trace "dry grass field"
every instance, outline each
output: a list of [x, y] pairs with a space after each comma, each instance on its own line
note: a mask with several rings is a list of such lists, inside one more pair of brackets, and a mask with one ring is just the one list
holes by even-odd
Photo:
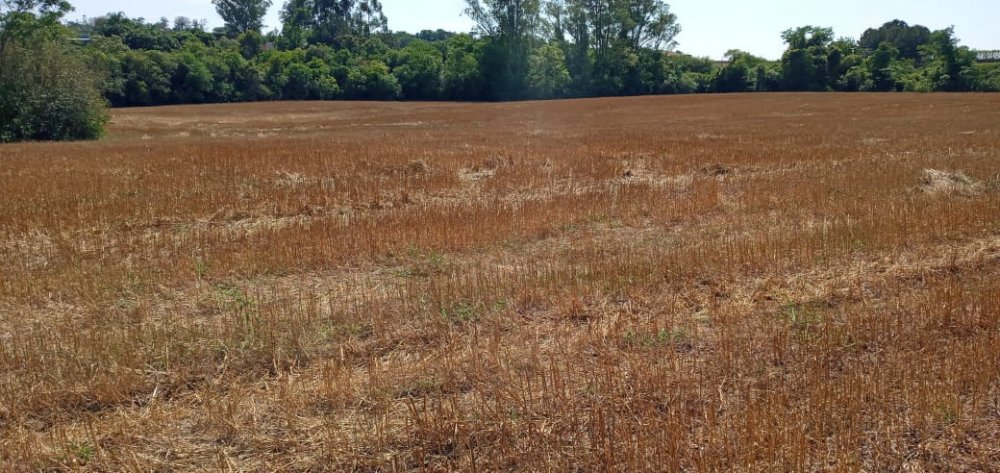
[[1000, 471], [1000, 95], [774, 95], [763, 94], [496, 104], [293, 103], [116, 110], [109, 136], [99, 143], [0, 145], [0, 468], [4, 471], [893, 471]]

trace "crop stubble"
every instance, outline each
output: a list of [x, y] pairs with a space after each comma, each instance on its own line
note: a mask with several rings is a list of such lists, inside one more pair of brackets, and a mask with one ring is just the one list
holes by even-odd
[[608, 99], [504, 104], [290, 103], [116, 110], [109, 138], [93, 143], [0, 146], [0, 464], [7, 470], [325, 470], [392, 471], [496, 470], [899, 471], [941, 470], [996, 471], [1000, 464], [1000, 97], [989, 95], [886, 95], [769, 94], [753, 95]]

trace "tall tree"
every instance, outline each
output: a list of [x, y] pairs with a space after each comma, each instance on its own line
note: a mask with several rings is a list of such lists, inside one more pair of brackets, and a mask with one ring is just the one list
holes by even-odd
[[466, 0], [467, 6], [465, 13], [475, 22], [477, 30], [481, 33], [488, 36], [503, 38], [509, 41], [522, 41], [537, 32], [540, 19], [540, 0]]
[[882, 42], [879, 46], [867, 59], [867, 62], [873, 90], [884, 92], [894, 90], [896, 84], [892, 74], [891, 66], [893, 61], [897, 60], [900, 54], [899, 50], [895, 48], [891, 42]]
[[593, 58], [591, 54], [591, 33], [588, 12], [583, 1], [579, 0], [560, 0], [564, 12], [562, 21], [570, 43], [565, 46], [566, 51], [565, 55], [568, 70], [572, 79], [571, 88], [576, 95], [586, 95], [589, 91], [593, 68]]
[[954, 27], [932, 32], [929, 42], [921, 47], [922, 58], [925, 64], [933, 90], [955, 92], [971, 90], [974, 78], [970, 76], [974, 73], [974, 67], [975, 55], [968, 47], [960, 46], [958, 39], [954, 36]]
[[377, 33], [383, 33], [388, 31], [388, 18], [384, 15], [382, 5], [379, 0], [362, 0], [356, 4], [356, 12], [354, 16], [354, 28], [356, 33], [365, 36]]
[[263, 20], [272, 4], [272, 0], [212, 0], [218, 14], [223, 18], [227, 32], [234, 37], [249, 31], [260, 32], [263, 26]]
[[541, 0], [466, 0], [468, 6], [465, 12], [475, 22], [477, 31], [491, 40], [484, 54], [481, 65], [485, 76], [490, 78], [493, 98], [498, 99], [522, 98], [526, 95], [526, 78], [528, 69], [531, 44], [541, 25]]
[[892, 47], [898, 50], [900, 57], [908, 59], [920, 59], [919, 47], [931, 41], [931, 32], [927, 27], [919, 25], [910, 26], [905, 22], [897, 19], [886, 23], [877, 29], [873, 28], [866, 30], [859, 41], [860, 46], [870, 52], [877, 50], [884, 42], [890, 43]]
[[280, 18], [282, 22], [282, 30], [280, 40], [281, 45], [286, 49], [292, 49], [303, 46], [309, 39], [312, 33], [312, 28], [314, 23], [313, 6], [311, 0], [289, 0], [283, 6], [280, 12]]
[[64, 0], [0, 0], [0, 61], [3, 55], [12, 42], [26, 40], [33, 36], [40, 34], [51, 34], [56, 28], [64, 15], [73, 9], [69, 2]]
[[669, 5], [660, 0], [629, 0], [619, 2], [618, 8], [621, 15], [621, 28], [620, 35], [626, 38], [634, 49], [646, 48], [659, 49], [671, 49], [677, 44], [674, 40], [680, 31], [676, 15], [671, 12]]
[[662, 73], [661, 61], [657, 54], [643, 51], [671, 49], [676, 45], [674, 39], [680, 31], [676, 16], [670, 11], [669, 5], [661, 0], [560, 0], [551, 2], [558, 4], [559, 8], [545, 10], [551, 18], [553, 11], [559, 12], [562, 28], [570, 38], [572, 45], [565, 48], [567, 66], [573, 79], [574, 89], [583, 94], [606, 94], [631, 88], [633, 94], [646, 92], [650, 88], [638, 86], [644, 76], [654, 77]]
[[343, 46], [347, 37], [352, 36], [366, 37], [375, 34], [388, 32], [388, 21], [383, 12], [382, 3], [378, 0], [288, 0], [281, 12], [284, 34], [291, 37], [302, 36], [293, 40], [300, 42], [310, 40], [314, 42]]
[[840, 62], [841, 54], [839, 50], [831, 47], [834, 39], [833, 29], [810, 26], [806, 26], [787, 30], [781, 34], [788, 47], [782, 58], [782, 77], [783, 89], [795, 91], [823, 91], [830, 87], [831, 83], [830, 70]]

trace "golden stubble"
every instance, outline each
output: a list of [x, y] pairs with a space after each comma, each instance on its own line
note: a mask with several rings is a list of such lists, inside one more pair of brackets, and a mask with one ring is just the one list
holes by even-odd
[[92, 143], [7, 145], [0, 148], [0, 462], [3, 470], [176, 471], [476, 471], [806, 471], [996, 471], [1000, 465], [1000, 100], [992, 95], [903, 95], [762, 94], [750, 96], [650, 97], [504, 104], [282, 103], [116, 110], [108, 138]]

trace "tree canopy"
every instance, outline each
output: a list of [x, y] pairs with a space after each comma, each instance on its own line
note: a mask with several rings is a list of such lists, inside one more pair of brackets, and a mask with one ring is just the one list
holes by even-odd
[[72, 9], [68, 2], [49, 0], [2, 0], [0, 4], [0, 142], [31, 140], [58, 140], [94, 138], [100, 135], [107, 120], [104, 100], [101, 96], [100, 77], [83, 61], [78, 53], [59, 40], [65, 31], [59, 20]]
[[226, 29], [232, 37], [252, 31], [259, 32], [263, 26], [263, 20], [272, 4], [272, 0], [212, 0], [218, 14], [224, 20]]
[[[959, 43], [952, 28], [935, 31], [897, 19], [863, 32], [859, 40], [837, 37], [832, 29], [818, 26], [794, 27], [781, 34], [788, 48], [776, 62], [736, 49], [729, 51], [722, 62], [675, 52], [681, 23], [668, 4], [660, 0], [467, 0], [464, 12], [476, 25], [472, 34], [433, 30], [414, 33], [390, 32], [380, 0], [286, 0], [280, 7], [281, 31], [259, 31], [272, 0], [212, 0], [225, 25], [224, 35], [205, 31], [205, 23], [182, 17], [149, 21], [114, 12], [81, 22], [59, 23], [72, 6], [61, 0], [0, 0], [0, 83], [7, 140], [97, 136], [100, 128], [102, 102], [123, 106], [275, 100], [505, 100], [705, 92], [830, 91], [941, 91], [1000, 90], [1000, 66], [977, 62], [977, 54]], [[59, 117], [86, 122], [86, 126], [36, 125]]]
[[11, 43], [33, 39], [40, 39], [34, 35], [51, 35], [58, 30], [57, 26], [64, 15], [73, 9], [70, 3], [64, 0], [0, 0], [0, 57], [5, 52]]
[[888, 43], [899, 52], [899, 57], [916, 60], [920, 58], [920, 47], [930, 42], [932, 31], [928, 28], [921, 25], [910, 26], [904, 21], [898, 19], [886, 23], [876, 29], [872, 27], [863, 33], [859, 41], [859, 46], [869, 51], [875, 51], [884, 43]]

